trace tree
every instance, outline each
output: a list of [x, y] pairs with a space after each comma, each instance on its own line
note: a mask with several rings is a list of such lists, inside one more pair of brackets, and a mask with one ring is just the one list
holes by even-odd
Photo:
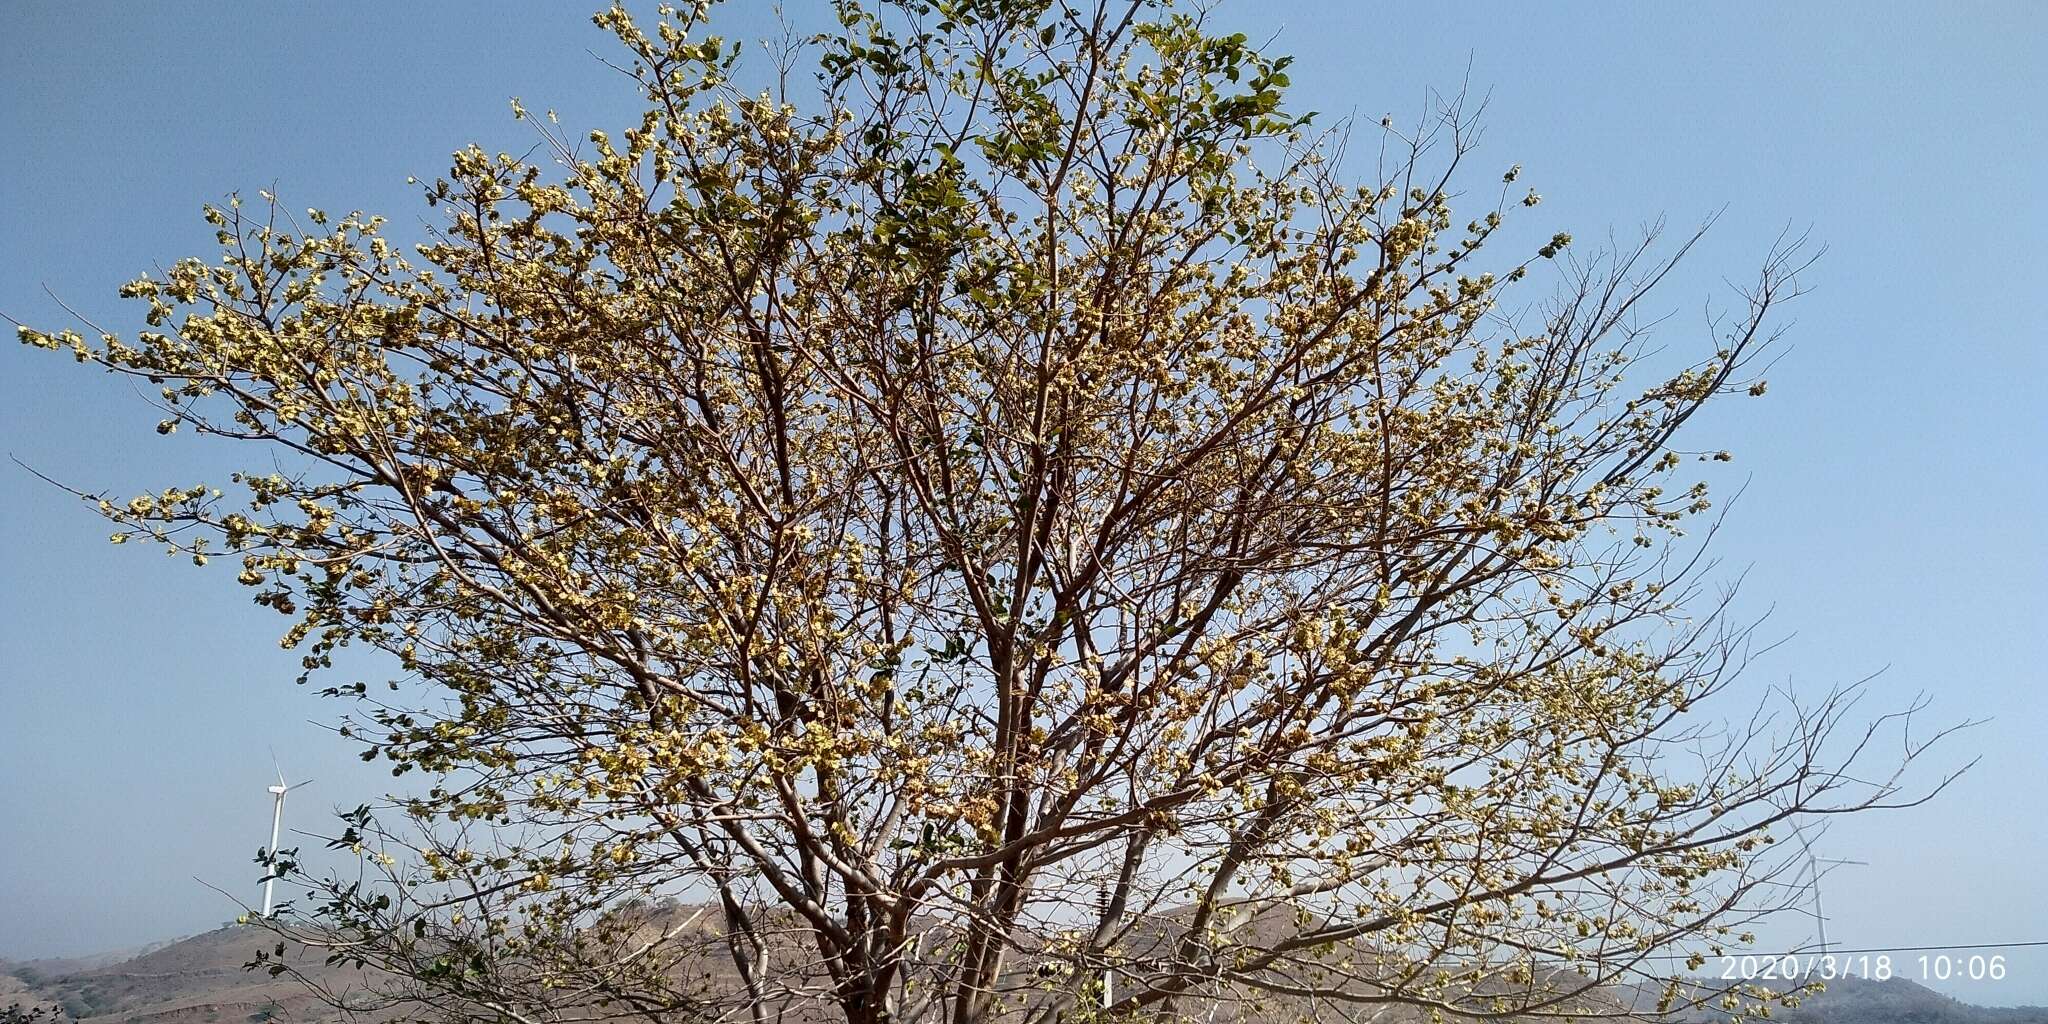
[[[310, 676], [351, 645], [388, 652], [401, 668], [388, 691], [337, 683], [367, 757], [434, 777], [388, 826], [361, 810], [336, 839], [384, 878], [315, 884], [319, 929], [274, 925], [400, 977], [403, 999], [511, 1020], [841, 1012], [850, 1023], [1156, 1016], [1342, 1015], [1389, 1005], [1469, 1018], [1621, 1013], [1610, 987], [1720, 946], [1785, 899], [1770, 831], [1809, 816], [1902, 802], [1897, 773], [1849, 774], [1877, 725], [1847, 731], [1844, 698], [1729, 730], [1698, 714], [1743, 662], [1746, 633], [1701, 599], [1703, 560], [1682, 529], [1710, 508], [1678, 433], [1703, 405], [1747, 391], [1804, 256], [1777, 251], [1689, 365], [1657, 368], [1640, 304], [1692, 244], [1643, 243], [1574, 262], [1564, 234], [1484, 273], [1480, 250], [1518, 206], [1514, 170], [1467, 224], [1450, 209], [1471, 129], [1455, 103], [1415, 134], [1384, 128], [1377, 179], [1348, 184], [1344, 133], [1283, 107], [1287, 64], [1163, 1], [907, 0], [836, 6], [841, 30], [779, 54], [780, 91], [749, 96], [733, 84], [740, 46], [706, 33], [707, 2], [667, 11], [652, 33], [616, 7], [595, 18], [625, 44], [648, 110], [638, 126], [579, 145], [537, 121], [552, 167], [470, 146], [423, 194], [446, 218], [425, 245], [394, 247], [371, 216], [209, 207], [224, 253], [132, 282], [151, 327], [133, 338], [23, 329], [23, 339], [161, 385], [163, 426], [241, 443], [263, 460], [224, 490], [196, 484], [97, 505], [128, 536], [237, 561], [258, 602], [288, 615]], [[1531, 275], [1559, 281], [1555, 299], [1515, 299]], [[817, 89], [785, 84], [814, 57]]]

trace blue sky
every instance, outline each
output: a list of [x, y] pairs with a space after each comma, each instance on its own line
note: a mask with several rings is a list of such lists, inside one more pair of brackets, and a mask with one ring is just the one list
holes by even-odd
[[[1754, 666], [1752, 680], [1809, 692], [1877, 673], [1866, 702], [1875, 711], [1930, 697], [1929, 724], [1988, 718], [1950, 750], [1950, 763], [1981, 753], [1981, 764], [1933, 805], [1836, 823], [1819, 852], [1868, 862], [1827, 879], [1830, 938], [1849, 947], [2048, 939], [2048, 767], [2043, 517], [2048, 355], [2042, 343], [2048, 84], [2048, 7], [2027, 3], [1456, 5], [1227, 0], [1216, 17], [1297, 58], [1293, 104], [1334, 114], [1414, 116], [1431, 88], [1489, 95], [1473, 187], [1514, 162], [1545, 196], [1540, 225], [1590, 241], [1665, 216], [1678, 228], [1725, 209], [1714, 232], [1664, 294], [1671, 345], [1698, 341], [1699, 310], [1745, 277], [1787, 227], [1826, 243], [1765, 398], [1700, 418], [1696, 446], [1734, 449], [1745, 490], [1718, 542], [1722, 580], [1744, 579], [1738, 606], [1786, 642]], [[638, 115], [633, 90], [592, 55], [612, 52], [577, 4], [142, 5], [11, 3], [1, 15], [0, 312], [46, 327], [66, 325], [54, 295], [116, 325], [134, 320], [112, 291], [140, 271], [211, 247], [200, 203], [273, 186], [288, 205], [385, 213], [402, 229], [423, 212], [405, 177], [438, 175], [461, 143], [521, 151], [533, 137], [508, 117], [512, 95], [577, 129], [624, 127]], [[314, 723], [330, 710], [291, 682], [296, 660], [274, 643], [282, 620], [248, 604], [228, 574], [105, 543], [105, 525], [26, 471], [0, 464], [0, 957], [77, 954], [209, 928], [236, 911], [201, 881], [253, 893], [251, 856], [267, 829], [270, 745], [294, 775], [319, 777], [288, 816], [301, 825], [390, 784]], [[122, 383], [10, 343], [0, 350], [0, 434], [7, 454], [72, 483], [124, 492], [221, 476], [224, 463], [187, 435], [158, 439], [152, 414]], [[2048, 953], [2013, 951], [2005, 981], [1941, 986], [1980, 1003], [2048, 1002]], [[724, 33], [750, 39], [776, 32], [766, 4], [733, 3]], [[791, 0], [789, 15], [802, 28], [821, 27], [815, 2]]]

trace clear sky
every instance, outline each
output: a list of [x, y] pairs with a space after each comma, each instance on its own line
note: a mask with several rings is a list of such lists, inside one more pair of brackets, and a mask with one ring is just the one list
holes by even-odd
[[[1696, 446], [1734, 449], [1748, 487], [1718, 542], [1725, 581], [1746, 573], [1738, 605], [1786, 642], [1752, 668], [1754, 681], [1813, 691], [1869, 675], [1873, 711], [1930, 696], [1929, 724], [1988, 718], [1951, 748], [1947, 764], [1981, 752], [1982, 763], [1942, 799], [1926, 807], [1837, 823], [1819, 853], [1869, 862], [1829, 876], [1826, 898], [1834, 944], [1851, 947], [2048, 939], [2048, 723], [2043, 444], [2048, 438], [2043, 312], [2048, 6], [2031, 3], [1456, 4], [1225, 0], [1217, 17], [1294, 56], [1295, 106], [1366, 118], [1415, 115], [1430, 88], [1491, 95], [1473, 186], [1514, 162], [1544, 195], [1543, 226], [1591, 241], [1662, 216], [1683, 227], [1726, 207], [1717, 229], [1665, 295], [1672, 346], [1698, 341], [1699, 309], [1745, 277], [1786, 227], [1827, 243], [1766, 397], [1701, 420]], [[273, 186], [289, 206], [381, 212], [402, 228], [423, 212], [405, 177], [438, 175], [461, 143], [523, 151], [533, 136], [509, 119], [508, 98], [559, 111], [566, 127], [620, 129], [638, 117], [632, 88], [593, 56], [613, 52], [578, 4], [176, 5], [16, 2], [0, 10], [0, 311], [44, 327], [69, 326], [50, 293], [114, 325], [135, 322], [113, 290], [141, 270], [212, 250], [200, 203]], [[198, 570], [143, 547], [112, 548], [98, 519], [12, 463], [0, 463], [0, 957], [81, 954], [202, 930], [236, 913], [205, 881], [254, 897], [252, 855], [266, 834], [271, 744], [292, 775], [318, 777], [287, 815], [310, 828], [331, 804], [357, 802], [391, 783], [312, 723], [331, 709], [290, 683], [296, 659], [276, 647], [281, 618], [248, 604], [228, 569]], [[122, 383], [8, 341], [0, 350], [0, 439], [14, 458], [85, 488], [130, 491], [224, 477], [223, 463], [188, 435], [157, 439], [153, 415]], [[1976, 1003], [2048, 1002], [2048, 951], [2012, 951], [2005, 981], [1941, 986]], [[767, 4], [735, 0], [724, 34], [752, 39], [776, 32]], [[823, 27], [816, 0], [790, 0], [800, 28]]]

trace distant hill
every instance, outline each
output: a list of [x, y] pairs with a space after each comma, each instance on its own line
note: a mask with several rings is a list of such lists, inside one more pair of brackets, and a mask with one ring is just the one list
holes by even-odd
[[[255, 927], [232, 926], [126, 953], [64, 960], [0, 961], [0, 1008], [17, 1002], [25, 1007], [44, 1006], [70, 1020], [106, 1024], [260, 1024], [333, 1020], [335, 1013], [290, 977], [272, 978], [267, 972], [244, 970], [243, 965], [276, 943], [273, 935]], [[1830, 982], [1826, 993], [1806, 999], [1798, 1009], [1778, 1009], [1773, 1018], [1782, 1024], [2048, 1024], [2048, 1007], [1990, 1008], [1965, 1003], [1901, 978], [1882, 982], [1847, 979]], [[354, 970], [325, 967], [317, 956], [288, 951], [285, 958], [327, 985], [343, 991], [359, 984]]]
[[1779, 1011], [1774, 1017], [1787, 1024], [2048, 1024], [2048, 1007], [1983, 1007], [1963, 1002], [1899, 977], [1879, 982], [1849, 977], [1828, 982], [1825, 993], [1806, 1000], [1796, 1009]]
[[[257, 1024], [274, 1019], [296, 1021], [329, 1020], [333, 1014], [296, 980], [242, 968], [257, 952], [274, 946], [276, 938], [256, 927], [232, 926], [149, 947], [131, 955], [0, 963], [0, 1005], [45, 1006], [71, 1020], [124, 1024]], [[345, 987], [352, 971], [322, 966], [319, 957], [288, 952], [286, 960]]]

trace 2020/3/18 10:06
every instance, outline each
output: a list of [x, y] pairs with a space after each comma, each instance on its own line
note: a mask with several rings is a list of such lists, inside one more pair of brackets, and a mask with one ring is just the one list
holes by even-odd
[[1917, 967], [1919, 980], [1949, 980], [1998, 981], [2007, 976], [2006, 958], [2002, 955], [1921, 955], [1911, 960], [1896, 960], [1888, 954], [1871, 955], [1787, 954], [1772, 956], [1721, 956], [1721, 980], [1825, 980], [1850, 977], [1878, 981], [1909, 975]]

